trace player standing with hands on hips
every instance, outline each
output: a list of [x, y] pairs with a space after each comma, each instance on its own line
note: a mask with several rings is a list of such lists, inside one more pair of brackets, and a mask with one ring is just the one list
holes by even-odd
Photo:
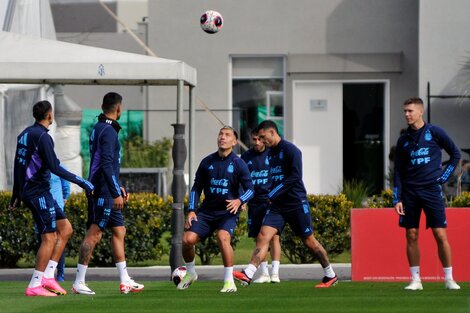
[[258, 127], [258, 136], [270, 150], [269, 154], [270, 172], [272, 183], [271, 190], [268, 196], [271, 203], [263, 221], [262, 225], [250, 263], [242, 272], [234, 271], [234, 277], [243, 285], [249, 285], [259, 265], [266, 257], [270, 242], [276, 234], [280, 236], [284, 227], [287, 222], [295, 234], [302, 239], [303, 244], [316, 256], [323, 268], [325, 277], [315, 288], [327, 288], [336, 284], [338, 279], [330, 263], [326, 252], [322, 245], [317, 241], [313, 234], [312, 220], [306, 192], [302, 179], [302, 158], [301, 151], [293, 144], [281, 138], [276, 125], [273, 121], [265, 120]]
[[[423, 118], [424, 108], [423, 101], [419, 98], [410, 98], [404, 102], [404, 113], [408, 128], [400, 137], [396, 145], [394, 179], [394, 201], [395, 209], [399, 217], [399, 226], [406, 228], [407, 254], [412, 280], [410, 284], [404, 288], [408, 290], [422, 290], [423, 288], [420, 277], [420, 253], [418, 244], [419, 232], [419, 223], [422, 209], [426, 216], [426, 228], [431, 228], [438, 247], [438, 253], [445, 275], [445, 288], [453, 290], [460, 289], [459, 285], [453, 280], [451, 258], [451, 250], [446, 231], [447, 223], [441, 185], [447, 181], [455, 169], [460, 159], [460, 151], [444, 130], [436, 126], [424, 122]], [[443, 170], [441, 164], [442, 153], [441, 149], [445, 150], [451, 158]]]
[[[221, 252], [224, 266], [224, 284], [220, 292], [236, 292], [237, 290], [232, 276], [233, 272], [233, 261], [234, 255], [230, 240], [238, 221], [241, 206], [253, 197], [254, 193], [250, 173], [246, 164], [232, 151], [238, 140], [238, 135], [232, 127], [224, 126], [219, 131], [217, 139], [218, 151], [209, 155], [202, 160], [196, 172], [193, 186], [190, 193], [189, 204], [189, 210], [185, 224], [186, 230], [183, 237], [183, 257], [188, 271], [176, 288], [181, 290], [189, 287], [193, 281], [197, 280], [198, 276], [195, 270], [195, 246], [198, 241], [206, 238], [216, 231], [219, 248]], [[202, 190], [205, 197], [200, 207], [198, 208], [199, 200]]]

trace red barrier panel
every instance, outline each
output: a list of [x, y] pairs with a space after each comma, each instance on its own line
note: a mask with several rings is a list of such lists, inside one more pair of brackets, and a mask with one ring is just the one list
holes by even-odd
[[[406, 246], [405, 229], [398, 226], [398, 216], [393, 209], [351, 209], [351, 233], [352, 281], [410, 281], [410, 275], [406, 252]], [[447, 208], [446, 213], [448, 225], [447, 232], [452, 251], [453, 274], [456, 281], [470, 281], [470, 208]], [[421, 255], [421, 280], [426, 281], [442, 281], [444, 275], [440, 261], [437, 254], [437, 247], [431, 229], [425, 229], [425, 217], [423, 212], [421, 218], [419, 244]]]

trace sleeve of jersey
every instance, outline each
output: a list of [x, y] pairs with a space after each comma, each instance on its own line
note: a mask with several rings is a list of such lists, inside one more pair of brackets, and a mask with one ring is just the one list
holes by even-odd
[[440, 177], [438, 179], [438, 184], [442, 184], [446, 183], [454, 171], [461, 157], [460, 152], [458, 148], [449, 136], [441, 129], [437, 128], [438, 130], [438, 135], [440, 146], [449, 154], [450, 158]]
[[51, 137], [47, 135], [43, 135], [41, 139], [41, 143], [39, 146], [39, 152], [43, 160], [47, 165], [52, 173], [66, 180], [74, 183], [78, 185], [89, 193], [94, 189], [94, 186], [89, 182], [81, 177], [69, 172], [59, 165], [60, 163], [54, 151], [54, 147], [53, 142]]
[[10, 205], [11, 206], [13, 205], [15, 201], [18, 201], [19, 203], [20, 197], [20, 192], [19, 171], [19, 167], [16, 162], [16, 161], [18, 158], [18, 152], [15, 153], [14, 174], [14, 178], [12, 194]]
[[242, 204], [248, 202], [254, 195], [254, 189], [250, 172], [248, 168], [248, 167], [244, 161], [240, 159], [238, 163], [239, 163], [238, 167], [240, 172], [239, 174], [241, 186], [243, 188], [241, 189], [245, 191], [239, 198], [242, 203]]
[[394, 158], [394, 171], [393, 182], [394, 186], [393, 191], [393, 205], [395, 205], [399, 202], [401, 201], [401, 180], [402, 158], [400, 142], [401, 141], [398, 141], [395, 151]]
[[188, 210], [190, 211], [194, 211], [198, 208], [200, 196], [202, 192], [203, 188], [203, 169], [204, 165], [202, 161], [196, 172], [194, 182], [190, 192], [189, 199], [189, 206]]
[[297, 182], [302, 180], [302, 158], [300, 150], [290, 149], [285, 151], [285, 159], [286, 157], [285, 163], [291, 167], [290, 173], [289, 177], [284, 180], [278, 185], [273, 189], [271, 191], [268, 195], [269, 199], [274, 199], [283, 194], [291, 189], [292, 185]]
[[113, 165], [114, 155], [115, 141], [115, 137], [114, 130], [112, 127], [107, 127], [109, 128], [105, 129], [99, 139], [100, 140], [99, 144], [101, 149], [101, 168], [103, 172], [105, 179], [106, 183], [113, 199], [121, 196], [120, 184], [119, 183], [118, 178], [114, 172]]

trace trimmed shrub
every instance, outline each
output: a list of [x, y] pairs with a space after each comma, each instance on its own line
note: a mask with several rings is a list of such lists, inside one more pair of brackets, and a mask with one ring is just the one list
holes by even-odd
[[23, 206], [14, 210], [8, 209], [11, 196], [11, 192], [0, 192], [0, 267], [14, 267], [19, 259], [26, 257], [32, 260], [34, 258], [34, 254], [29, 253], [37, 246], [37, 237], [35, 234], [34, 225], [30, 211], [27, 207]]
[[451, 201], [450, 207], [470, 207], [470, 192], [462, 192], [461, 195], [455, 197], [452, 202]]
[[394, 207], [393, 204], [393, 193], [391, 189], [386, 189], [388, 190], [383, 190], [380, 195], [375, 195], [368, 199], [368, 207], [371, 208], [389, 208]]
[[[330, 256], [339, 254], [346, 250], [350, 249], [350, 210], [352, 207], [352, 202], [348, 200], [343, 193], [338, 195], [308, 195], [307, 199], [309, 203], [315, 237], [323, 246]], [[283, 252], [290, 261], [296, 264], [307, 263], [311, 263], [315, 260], [315, 256], [304, 246], [300, 238], [295, 236], [290, 227], [286, 227], [283, 232], [281, 238], [281, 247]]]
[[[124, 207], [123, 212], [126, 229], [125, 247], [126, 259], [133, 262], [154, 259], [158, 259], [163, 255], [168, 253], [167, 249], [162, 245], [160, 241], [164, 233], [170, 230], [170, 224], [172, 197], [166, 199], [154, 194], [141, 193], [131, 194], [129, 201]], [[67, 248], [67, 252], [69, 256], [74, 257], [78, 255], [81, 242], [83, 239], [86, 231], [87, 211], [87, 199], [83, 193], [72, 195], [67, 202], [66, 207], [67, 216], [74, 228], [74, 234], [69, 241]], [[105, 266], [114, 265], [113, 256], [111, 246], [111, 231], [107, 229], [103, 235], [101, 242], [97, 245], [93, 253], [92, 265]]]

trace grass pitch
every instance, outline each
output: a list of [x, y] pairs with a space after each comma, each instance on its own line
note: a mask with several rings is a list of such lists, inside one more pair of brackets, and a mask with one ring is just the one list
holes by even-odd
[[[237, 293], [223, 294], [219, 292], [223, 282], [195, 282], [188, 290], [178, 291], [171, 282], [145, 282], [145, 289], [142, 293], [123, 295], [119, 294], [117, 282], [89, 282], [90, 287], [98, 294], [94, 296], [75, 295], [71, 294], [54, 298], [25, 297], [23, 292], [28, 282], [0, 282], [0, 312], [6, 313], [15, 312], [45, 312], [49, 313], [88, 312], [111, 313], [124, 312], [198, 312], [211, 313], [232, 312], [236, 313], [259, 312], [293, 312], [297, 313], [312, 312], [359, 312], [363, 313], [410, 312], [421, 312], [425, 313], [438, 312], [470, 312], [470, 283], [461, 283], [462, 291], [445, 291], [443, 283], [423, 283], [424, 291], [412, 292], [403, 290], [405, 283], [363, 283], [341, 282], [335, 287], [328, 289], [314, 289], [314, 282], [302, 281], [284, 281], [279, 284], [267, 284], [253, 285], [246, 288], [240, 287]], [[70, 290], [71, 281], [61, 284]]]

